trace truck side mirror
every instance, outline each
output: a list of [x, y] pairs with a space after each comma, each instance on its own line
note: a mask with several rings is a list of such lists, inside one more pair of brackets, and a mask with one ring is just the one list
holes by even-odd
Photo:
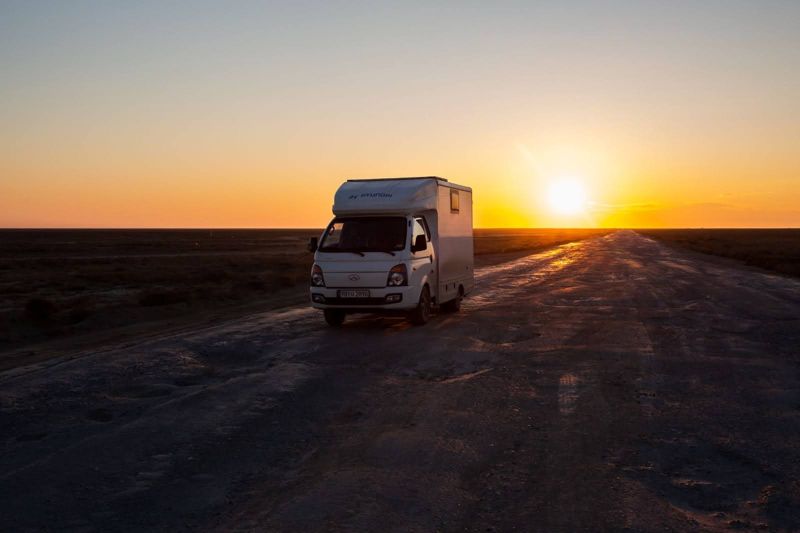
[[418, 235], [415, 239], [411, 249], [412, 253], [425, 250], [427, 249], [427, 245], [425, 235]]
[[314, 253], [317, 249], [317, 237], [311, 237], [308, 243], [307, 247], [308, 251]]

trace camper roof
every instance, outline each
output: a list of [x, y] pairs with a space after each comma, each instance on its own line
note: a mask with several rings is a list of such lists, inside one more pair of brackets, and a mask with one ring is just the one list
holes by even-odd
[[420, 176], [416, 177], [393, 177], [373, 178], [351, 179], [346, 180], [351, 182], [366, 181], [374, 181], [397, 180], [414, 180], [429, 179], [433, 179], [445, 182], [448, 182], [448, 180], [444, 178], [436, 176]]
[[437, 187], [443, 186], [471, 192], [469, 188], [449, 183], [445, 179], [434, 176], [429, 177], [385, 178], [349, 180], [342, 184], [337, 191], [334, 198], [333, 213], [338, 216], [360, 214], [404, 214], [429, 210], [435, 210], [437, 205]]

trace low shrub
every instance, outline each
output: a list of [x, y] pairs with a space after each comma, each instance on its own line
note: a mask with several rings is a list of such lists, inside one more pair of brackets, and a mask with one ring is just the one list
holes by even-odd
[[49, 300], [42, 298], [31, 298], [26, 302], [25, 309], [25, 314], [27, 318], [35, 322], [43, 323], [51, 320], [56, 310], [55, 305]]
[[77, 307], [69, 310], [66, 317], [66, 323], [72, 325], [79, 323], [87, 319], [91, 315], [93, 310], [90, 307]]
[[187, 295], [178, 291], [162, 290], [153, 290], [142, 292], [139, 296], [138, 301], [140, 305], [148, 307], [153, 306], [161, 306], [179, 303], [187, 301]]

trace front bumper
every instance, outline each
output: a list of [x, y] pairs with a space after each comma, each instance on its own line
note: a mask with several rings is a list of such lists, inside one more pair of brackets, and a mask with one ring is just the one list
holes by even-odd
[[360, 311], [369, 312], [414, 309], [417, 304], [412, 287], [404, 286], [400, 287], [368, 288], [370, 294], [369, 298], [340, 298], [338, 290], [364, 290], [360, 288], [342, 288], [310, 287], [311, 306], [318, 309], [344, 309], [350, 311]]

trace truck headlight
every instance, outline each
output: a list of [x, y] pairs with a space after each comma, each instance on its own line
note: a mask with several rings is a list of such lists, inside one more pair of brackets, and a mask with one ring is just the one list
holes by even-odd
[[405, 264], [398, 264], [390, 269], [389, 274], [387, 280], [387, 286], [403, 286], [407, 285], [407, 272]]
[[312, 286], [321, 287], [325, 286], [324, 278], [322, 270], [318, 265], [314, 264], [312, 269], [311, 276], [311, 282]]

